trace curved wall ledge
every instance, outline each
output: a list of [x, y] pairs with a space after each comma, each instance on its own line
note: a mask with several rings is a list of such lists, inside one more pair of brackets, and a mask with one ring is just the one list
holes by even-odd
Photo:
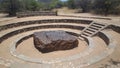
[[110, 42], [109, 38], [104, 34], [105, 33], [100, 32], [96, 34], [98, 35], [96, 36], [99, 36], [103, 41], [104, 39], [104, 41], [108, 46]]
[[65, 61], [71, 61], [76, 59], [90, 54], [90, 51], [91, 53], [94, 47], [93, 42], [91, 38], [85, 38], [88, 39], [88, 40], [90, 44], [86, 44], [88, 45], [88, 48], [87, 48], [81, 53], [70, 56], [65, 57], [61, 58], [57, 58], [51, 59], [52, 58], [41, 59], [43, 58], [40, 59], [32, 58], [21, 54], [16, 51], [17, 46], [23, 41], [33, 36], [31, 35], [33, 34], [25, 36], [19, 38], [12, 43], [11, 46], [11, 47], [10, 51], [12, 55], [16, 57], [25, 61], [30, 62], [44, 64], [51, 64]]
[[65, 25], [46, 25], [42, 26], [38, 26], [26, 28], [21, 29], [17, 30], [14, 31], [6, 34], [1, 37], [0, 38], [0, 42], [1, 44], [4, 40], [8, 39], [8, 38], [21, 33], [33, 30], [41, 29], [50, 28], [66, 28], [73, 29], [82, 30], [86, 27], [79, 26]]
[[0, 31], [1, 31], [11, 28], [23, 26], [28, 25], [36, 24], [49, 23], [64, 23], [62, 22], [66, 23], [70, 23], [83, 24], [89, 24], [93, 21], [91, 20], [85, 20], [71, 19], [48, 19], [46, 20], [41, 20], [29, 21], [19, 22], [5, 25], [0, 26]]

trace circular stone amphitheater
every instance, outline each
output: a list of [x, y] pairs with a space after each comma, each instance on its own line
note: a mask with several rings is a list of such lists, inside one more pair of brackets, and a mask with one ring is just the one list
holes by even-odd
[[[1, 16], [0, 27], [0, 68], [119, 68], [120, 66], [120, 49], [119, 51], [120, 45], [120, 24], [117, 23], [120, 23], [119, 19], [115, 18], [97, 17], [92, 16], [88, 17], [89, 16], [69, 15], [59, 15], [57, 16], [41, 16], [23, 17], [19, 18], [15, 17], [9, 18], [2, 18]], [[42, 32], [44, 31], [64, 31], [70, 35], [71, 35], [77, 38], [78, 44], [78, 46], [74, 48], [67, 50], [63, 50], [55, 51], [47, 53], [43, 53], [39, 51], [34, 47], [33, 34], [36, 32]]]

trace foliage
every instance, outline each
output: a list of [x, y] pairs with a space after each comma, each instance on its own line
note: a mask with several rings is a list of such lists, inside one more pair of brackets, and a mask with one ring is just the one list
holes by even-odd
[[68, 5], [66, 5], [70, 8], [75, 9], [73, 8], [82, 9], [82, 12], [88, 12], [93, 11], [98, 14], [102, 14], [106, 15], [111, 14], [120, 14], [120, 0], [69, 0], [67, 1]]
[[93, 3], [93, 9], [96, 13], [101, 14], [107, 15], [112, 13], [113, 14], [117, 11], [119, 10], [116, 10], [117, 6], [119, 6], [120, 4], [120, 0], [95, 0]]
[[50, 10], [55, 8], [59, 8], [65, 6], [69, 7], [71, 9], [82, 9], [82, 12], [87, 12], [94, 11], [94, 13], [107, 15], [110, 14], [120, 14], [120, 0], [69, 0], [66, 2], [62, 2], [59, 0], [4, 0], [0, 1], [0, 11], [2, 11], [8, 13], [9, 13], [10, 16], [16, 15], [16, 12], [23, 11], [32, 11], [47, 10], [45, 9]]
[[21, 1], [22, 10], [26, 11], [24, 10], [31, 11], [35, 11], [40, 9], [41, 5], [40, 3], [35, 0], [21, 0]]
[[91, 0], [69, 0], [67, 1], [68, 5], [66, 5], [70, 8], [75, 9], [75, 8], [80, 9], [82, 9], [82, 12], [88, 12], [91, 7]]
[[75, 1], [76, 0], [68, 0], [67, 3], [68, 8], [75, 9], [76, 8]]
[[59, 8], [63, 6], [63, 3], [59, 0], [52, 0], [50, 4], [50, 8], [52, 9], [55, 8]]
[[16, 12], [23, 11], [34, 11], [41, 10], [39, 9], [43, 7], [43, 4], [39, 2], [38, 2], [35, 0], [3, 0], [1, 3], [1, 10], [4, 12], [9, 13], [10, 16], [12, 16], [16, 15]]
[[91, 8], [91, 0], [76, 0], [76, 6], [79, 6], [76, 8], [81, 8], [82, 10], [82, 12], [88, 12]]
[[19, 11], [19, 7], [20, 5], [18, 0], [3, 0], [1, 3], [1, 10], [5, 12], [9, 13], [10, 16], [12, 16], [16, 15], [16, 12]]

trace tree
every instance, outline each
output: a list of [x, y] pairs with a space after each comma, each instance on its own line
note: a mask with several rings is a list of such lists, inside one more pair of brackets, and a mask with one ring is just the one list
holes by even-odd
[[82, 12], [88, 12], [91, 8], [91, 0], [76, 0], [76, 6], [77, 8], [81, 8], [82, 10]]
[[59, 0], [52, 0], [50, 4], [50, 8], [53, 9], [54, 8], [58, 8], [62, 7], [63, 3]]
[[1, 4], [2, 8], [3, 11], [9, 13], [10, 16], [15, 16], [17, 11], [19, 11], [19, 7], [20, 5], [18, 0], [3, 0]]
[[34, 0], [32, 0], [30, 4], [30, 10], [35, 11], [39, 10], [40, 8], [40, 6], [38, 2]]
[[39, 10], [41, 5], [38, 1], [34, 0], [21, 0], [21, 1], [22, 10], [26, 11], [24, 10], [30, 11], [34, 11]]
[[[120, 5], [120, 0], [95, 0], [93, 3], [93, 10], [97, 13], [104, 14], [107, 15], [112, 13], [110, 12], [114, 10], [115, 11], [118, 11], [114, 9], [116, 8], [116, 7]], [[113, 13], [114, 13], [114, 12], [113, 11]]]
[[75, 9], [76, 8], [75, 4], [75, 0], [68, 0], [67, 3], [68, 8]]

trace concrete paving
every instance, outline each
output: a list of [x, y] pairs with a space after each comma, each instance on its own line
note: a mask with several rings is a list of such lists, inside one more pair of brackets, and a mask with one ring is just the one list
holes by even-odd
[[[119, 40], [120, 34], [116, 33], [116, 32], [111, 30], [103, 31], [106, 35], [111, 36], [111, 39], [115, 41], [116, 47], [115, 52], [112, 48], [112, 50], [107, 49], [107, 46], [103, 40], [98, 37], [94, 37], [92, 38], [95, 46], [93, 49], [93, 50], [88, 51], [88, 54], [87, 52], [81, 55], [85, 57], [75, 59], [75, 60], [63, 62], [61, 62], [53, 64], [45, 64], [33, 63], [21, 60], [22, 59], [15, 58], [15, 57], [11, 55], [10, 51], [11, 45], [10, 47], [10, 43], [17, 39], [19, 38], [17, 37], [19, 37], [31, 34], [35, 31], [41, 31], [43, 30], [35, 30], [33, 31], [31, 31], [24, 33], [19, 34], [10, 38], [6, 40], [2, 43], [1, 42], [0, 46], [1, 44], [0, 49], [1, 47], [0, 52], [0, 57], [2, 57], [2, 59], [0, 59], [0, 68], [22, 68], [20, 67], [25, 68], [80, 68], [84, 67], [89, 68], [98, 68], [102, 65], [100, 64], [106, 64], [111, 58], [116, 60], [120, 60], [120, 53], [119, 55], [120, 51], [119, 48], [120, 48], [119, 44], [120, 44]], [[84, 18], [80, 17], [81, 18], [77, 17], [79, 18], [73, 17], [69, 17], [53, 16], [37, 16], [33, 17], [17, 18], [15, 17], [11, 18], [7, 19], [9, 18], [0, 18], [1, 22], [0, 20], [0, 25], [2, 25], [6, 24], [19, 22], [26, 21], [35, 20], [52, 19], [80, 19], [89, 20], [93, 20], [97, 22], [102, 23], [113, 24], [119, 26], [120, 24], [120, 17], [108, 17], [106, 18], [111, 18], [112, 20], [91, 19], [93, 18], [91, 17], [95, 17], [97, 16], [93, 16], [91, 15], [88, 19], [87, 15], [89, 14], [78, 15], [73, 14], [76, 16], [82, 16], [84, 15]], [[1, 36], [12, 31], [23, 28], [33, 26], [38, 26], [36, 25], [27, 25], [29, 26], [24, 26], [10, 29], [0, 32]], [[67, 29], [62, 29], [56, 28], [58, 29], [49, 29], [52, 30], [62, 30], [69, 31], [77, 33], [79, 33], [81, 32], [77, 30]], [[120, 66], [120, 65], [117, 66], [112, 64], [107, 68], [119, 68]], [[106, 59], [104, 60], [103, 60], [97, 63], [95, 63], [103, 58], [104, 58]], [[76, 24], [68, 24], [71, 25], [78, 25]], [[109, 58], [105, 58], [107, 55], [108, 57]], [[83, 26], [87, 26], [85, 25], [80, 25]], [[45, 30], [49, 30], [47, 29], [42, 29]], [[89, 65], [89, 67], [85, 67], [87, 66]], [[111, 56], [108, 56], [109, 54]], [[58, 23], [53, 23], [56, 24]], [[45, 25], [47, 24], [42, 24]], [[87, 55], [89, 56], [84, 56]], [[62, 24], [64, 24], [63, 22]], [[67, 25], [66, 23], [65, 25]], [[91, 45], [93, 45], [92, 43]], [[4, 56], [4, 60], [3, 58]], [[90, 65], [91, 64], [93, 65]]]

